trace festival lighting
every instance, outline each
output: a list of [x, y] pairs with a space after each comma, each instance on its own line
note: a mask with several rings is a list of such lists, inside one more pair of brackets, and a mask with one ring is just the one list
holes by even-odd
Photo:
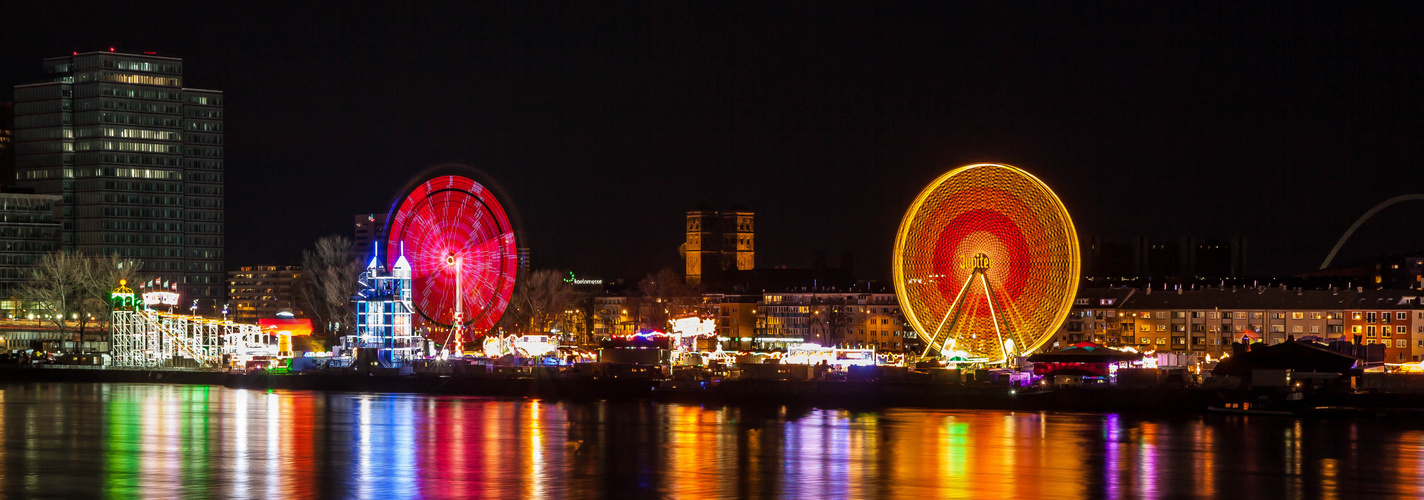
[[310, 336], [313, 331], [311, 320], [306, 318], [296, 319], [270, 318], [263, 318], [258, 320], [258, 326], [264, 332], [277, 338], [278, 352], [290, 354], [292, 350], [291, 343], [293, 337], [302, 336]]
[[179, 294], [174, 292], [160, 291], [147, 292], [142, 294], [143, 304], [146, 306], [161, 305], [176, 306], [179, 301]]
[[504, 207], [489, 189], [472, 179], [458, 175], [443, 175], [431, 178], [419, 184], [393, 205], [386, 243], [388, 267], [395, 267], [395, 257], [403, 254], [409, 261], [412, 283], [412, 307], [425, 322], [448, 332], [451, 336], [435, 339], [455, 346], [467, 340], [462, 330], [469, 330], [479, 334], [491, 329], [507, 307], [514, 287], [517, 264], [515, 233]]
[[1005, 362], [1043, 346], [1066, 317], [1076, 293], [1080, 269], [1077, 239], [1071, 219], [1061, 201], [1039, 179], [1016, 167], [998, 164], [975, 164], [952, 170], [935, 180], [918, 195], [903, 218], [896, 237], [892, 267], [897, 295], [907, 320], [927, 346], [922, 356], [962, 352], [964, 358]]
[[132, 309], [135, 305], [135, 295], [134, 291], [126, 286], [127, 280], [121, 278], [119, 287], [111, 292], [111, 304], [114, 309]]
[[545, 335], [525, 335], [512, 339], [511, 345], [522, 355], [528, 357], [540, 357], [557, 351], [559, 345], [556, 337]]
[[[169, 362], [176, 356], [190, 359], [205, 367], [221, 367], [226, 359], [239, 367], [255, 356], [276, 354], [278, 346], [274, 345], [272, 336], [257, 325], [242, 324], [207, 319], [195, 316], [160, 312], [146, 307], [134, 307], [132, 297], [134, 291], [126, 286], [126, 280], [121, 280], [119, 287], [112, 292], [111, 336], [113, 365], [123, 367], [157, 367]], [[145, 305], [177, 305], [179, 297], [176, 291], [152, 291], [142, 294]], [[160, 290], [169, 289], [159, 282]]]

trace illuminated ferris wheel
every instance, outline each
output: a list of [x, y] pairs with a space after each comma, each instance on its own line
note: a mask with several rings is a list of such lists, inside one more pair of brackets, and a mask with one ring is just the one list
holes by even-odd
[[1043, 182], [1019, 168], [999, 164], [974, 164], [955, 169], [939, 177], [920, 193], [903, 218], [895, 241], [893, 269], [896, 292], [906, 317], [926, 345], [923, 357], [936, 350], [942, 357], [958, 357], [973, 361], [1001, 362], [1032, 351], [1044, 344], [1067, 316], [1076, 292], [1080, 273], [1079, 251], [1075, 229], [1063, 204]]
[[470, 178], [462, 175], [440, 175], [431, 177], [410, 189], [392, 207], [387, 230], [387, 268], [393, 268], [402, 254], [411, 266], [412, 308], [428, 325], [444, 331], [432, 333], [433, 340], [444, 342], [447, 348], [459, 352], [460, 344], [470, 339], [465, 332], [484, 333], [494, 326], [507, 307], [515, 283], [517, 264], [515, 233], [504, 207], [489, 188]]

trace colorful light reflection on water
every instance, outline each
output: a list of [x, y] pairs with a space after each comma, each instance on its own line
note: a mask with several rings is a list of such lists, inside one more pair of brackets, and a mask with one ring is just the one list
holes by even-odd
[[229, 390], [221, 387], [99, 384], [0, 384], [0, 493], [7, 497], [157, 497], [378, 498], [449, 497], [528, 498], [654, 496], [685, 498], [804, 497], [823, 498], [900, 497], [917, 498], [1118, 498], [1214, 496], [1327, 498], [1369, 496], [1416, 496], [1424, 487], [1424, 422], [1223, 417], [1146, 418], [1112, 415], [949, 411], [896, 409], [865, 413], [836, 410], [744, 409], [630, 402], [582, 404], [407, 395]]

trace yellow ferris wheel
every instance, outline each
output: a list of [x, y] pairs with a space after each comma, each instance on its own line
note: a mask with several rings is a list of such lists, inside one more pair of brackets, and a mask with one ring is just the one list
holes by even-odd
[[1080, 272], [1079, 248], [1074, 226], [1062, 202], [1042, 181], [1022, 169], [1002, 164], [974, 164], [952, 170], [936, 179], [918, 195], [902, 220], [895, 241], [893, 269], [896, 292], [907, 320], [925, 343], [924, 358], [934, 351], [942, 357], [959, 357], [973, 361], [1000, 362], [1031, 352], [1046, 343], [1066, 317], [1076, 294]]

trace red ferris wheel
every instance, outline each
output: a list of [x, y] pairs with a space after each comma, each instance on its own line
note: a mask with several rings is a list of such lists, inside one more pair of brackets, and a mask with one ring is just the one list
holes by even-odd
[[502, 203], [488, 187], [464, 175], [439, 175], [430, 177], [407, 191], [392, 207], [386, 233], [388, 269], [392, 269], [403, 255], [410, 265], [412, 307], [427, 324], [451, 332], [433, 334], [434, 340], [458, 343], [469, 339], [462, 333], [467, 330], [480, 334], [492, 328], [506, 309], [515, 283], [518, 260], [514, 229]]

